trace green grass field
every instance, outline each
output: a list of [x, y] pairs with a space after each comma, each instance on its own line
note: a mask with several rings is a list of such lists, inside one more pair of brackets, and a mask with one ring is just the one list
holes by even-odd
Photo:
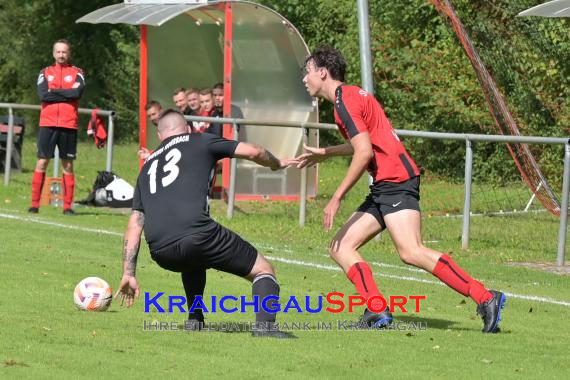
[[[473, 302], [437, 283], [437, 278], [401, 264], [386, 233], [368, 244], [361, 252], [372, 264], [379, 287], [387, 295], [427, 295], [420, 313], [395, 313], [396, 320], [427, 324], [427, 331], [343, 331], [336, 328], [337, 320], [357, 320], [359, 313], [278, 314], [278, 322], [308, 322], [315, 330], [317, 322], [334, 323], [333, 331], [295, 331], [298, 340], [252, 339], [248, 333], [160, 331], [143, 331], [143, 321], [184, 323], [185, 313], [144, 313], [142, 297], [131, 310], [114, 303], [106, 313], [77, 312], [73, 303], [73, 288], [83, 277], [98, 276], [117, 286], [121, 275], [122, 234], [126, 226], [127, 214], [116, 210], [77, 207], [78, 216], [64, 217], [59, 210], [45, 206], [36, 217], [27, 213], [31, 173], [34, 163], [33, 146], [29, 141], [25, 147], [25, 173], [14, 173], [9, 187], [0, 186], [1, 276], [0, 319], [0, 378], [70, 378], [155, 378], [168, 375], [184, 378], [459, 378], [527, 378], [537, 376], [566, 379], [570, 370], [568, 355], [570, 304], [570, 277], [508, 265], [512, 262], [555, 261], [559, 220], [544, 213], [515, 217], [473, 217], [470, 250], [461, 251], [461, 219], [425, 216], [423, 230], [427, 246], [451, 254], [458, 263], [490, 287], [510, 293], [503, 315], [501, 334], [483, 335]], [[319, 296], [335, 291], [356, 294], [351, 284], [327, 256], [327, 245], [332, 236], [321, 229], [321, 210], [345, 171], [345, 161], [341, 160], [322, 165], [319, 196], [308, 204], [306, 227], [298, 227], [298, 203], [238, 202], [234, 220], [225, 221], [225, 203], [214, 202], [213, 216], [257, 246], [263, 254], [273, 259], [284, 296]], [[162, 270], [150, 258], [146, 245], [141, 251], [137, 270], [142, 292], [183, 295], [179, 275]], [[75, 199], [85, 198], [98, 171], [104, 168], [105, 152], [81, 143], [76, 169], [78, 185]], [[205, 296], [250, 295], [252, 289], [247, 281], [215, 271], [209, 271]], [[136, 145], [116, 146], [114, 171], [133, 184], [137, 174]], [[460, 185], [445, 185], [425, 179], [422, 184], [422, 202], [433, 204], [463, 190]], [[367, 188], [364, 180], [348, 196], [336, 221], [337, 227], [360, 202]], [[248, 322], [255, 319], [252, 312], [245, 314], [207, 314], [207, 322]]]

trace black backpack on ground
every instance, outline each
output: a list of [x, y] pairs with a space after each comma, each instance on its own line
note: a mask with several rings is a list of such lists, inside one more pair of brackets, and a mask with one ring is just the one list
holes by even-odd
[[98, 175], [94, 183], [92, 190], [85, 199], [76, 203], [87, 205], [118, 208], [132, 207], [132, 200], [134, 192], [134, 188], [123, 179], [112, 172], [104, 171], [98, 171]]

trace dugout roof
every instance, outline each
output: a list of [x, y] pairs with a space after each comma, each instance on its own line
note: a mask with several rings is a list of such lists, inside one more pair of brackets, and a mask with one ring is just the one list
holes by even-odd
[[554, 0], [536, 6], [528, 9], [518, 14], [518, 16], [531, 16], [554, 17], [570, 17], [570, 0]]
[[[302, 82], [301, 69], [309, 50], [296, 28], [282, 16], [270, 8], [248, 1], [175, 1], [126, 0], [121, 4], [112, 5], [94, 11], [80, 18], [77, 22], [139, 25], [141, 29], [141, 83], [140, 106], [141, 145], [153, 148], [158, 144], [155, 131], [150, 126], [147, 134], [144, 106], [149, 99], [158, 100], [165, 107], [173, 107], [172, 92], [177, 87], [209, 87], [218, 82], [224, 82], [225, 99], [241, 108], [245, 119], [277, 121], [318, 122], [317, 102], [307, 94]], [[239, 160], [236, 190], [237, 195], [269, 196], [274, 199], [293, 199], [298, 197], [301, 181], [300, 170], [289, 169], [283, 174]], [[303, 135], [301, 129], [257, 126], [247, 126], [240, 130], [239, 139], [267, 147], [279, 157], [291, 157], [301, 152]], [[316, 169], [311, 168], [308, 177], [307, 194], [312, 197], [316, 194]], [[314, 130], [309, 133], [309, 144], [318, 144], [318, 132]], [[229, 183], [229, 169], [224, 176], [224, 188]]]

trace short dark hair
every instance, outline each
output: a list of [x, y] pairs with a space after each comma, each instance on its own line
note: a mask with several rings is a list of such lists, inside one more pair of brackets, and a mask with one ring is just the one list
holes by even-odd
[[212, 88], [213, 89], [224, 89], [224, 84], [221, 82], [214, 84]]
[[159, 121], [165, 117], [170, 114], [177, 114], [184, 118], [184, 117], [183, 113], [176, 109], [170, 108], [169, 108], [160, 113], [160, 115], [158, 121]]
[[187, 96], [193, 93], [195, 93], [199, 94], [200, 90], [197, 88], [191, 87], [193, 88], [189, 88], [185, 93]]
[[174, 96], [181, 92], [185, 93], [186, 91], [187, 90], [183, 87], [179, 87], [174, 90], [172, 95]]
[[321, 45], [314, 50], [305, 60], [305, 67], [309, 61], [313, 61], [317, 68], [326, 68], [331, 76], [334, 80], [345, 81], [346, 66], [346, 62], [340, 51], [339, 51], [328, 45]]
[[212, 95], [212, 89], [210, 88], [204, 88], [200, 90], [199, 94], [202, 95], [208, 95], [208, 94]]
[[162, 107], [160, 103], [158, 101], [154, 100], [150, 100], [145, 106], [145, 111], [147, 111], [153, 107], [158, 107], [156, 108], [162, 109]]
[[60, 43], [66, 44], [68, 46], [69, 50], [71, 50], [71, 46], [70, 42], [66, 39], [58, 39], [58, 40], [54, 42], [53, 46], [55, 46], [55, 44]]

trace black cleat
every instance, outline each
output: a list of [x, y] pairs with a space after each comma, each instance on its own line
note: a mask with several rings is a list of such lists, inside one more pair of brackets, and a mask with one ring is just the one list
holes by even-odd
[[477, 314], [481, 316], [484, 324], [482, 331], [484, 333], [495, 333], [499, 332], [499, 323], [501, 319], [501, 310], [504, 308], [506, 300], [506, 296], [501, 292], [493, 290], [489, 290], [493, 294], [493, 298], [486, 302], [482, 303], [477, 306]]
[[28, 210], [29, 213], [37, 214], [39, 212], [39, 208], [37, 207], [30, 207]]
[[286, 332], [278, 330], [269, 330], [262, 329], [258, 330], [253, 330], [252, 333], [252, 337], [265, 338], [287, 339], [298, 339], [296, 336], [289, 332]]
[[204, 323], [204, 317], [202, 313], [194, 313], [190, 312], [189, 315], [188, 320], [184, 322], [184, 330], [189, 331], [201, 331], [203, 327]]
[[361, 317], [359, 323], [364, 327], [372, 328], [377, 329], [381, 329], [386, 327], [392, 324], [393, 318], [388, 306], [380, 313], [376, 313], [369, 311], [371, 310], [366, 309], [364, 313]]
[[73, 209], [69, 208], [70, 209], [65, 209], [63, 210], [63, 214], [68, 216], [72, 216], [76, 215], [76, 214]]

